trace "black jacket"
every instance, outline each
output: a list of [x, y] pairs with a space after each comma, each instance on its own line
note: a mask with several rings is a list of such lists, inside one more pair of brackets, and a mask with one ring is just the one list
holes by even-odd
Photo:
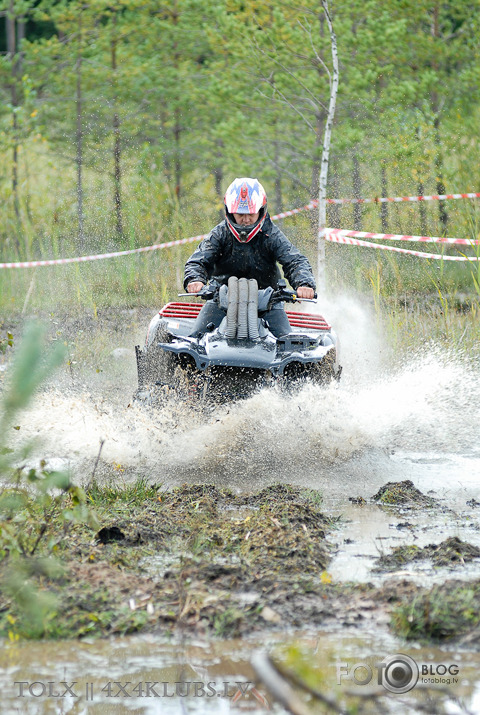
[[243, 244], [232, 235], [225, 220], [216, 226], [202, 242], [188, 260], [185, 267], [184, 288], [192, 281], [200, 281], [206, 284], [210, 278], [221, 284], [227, 283], [230, 276], [253, 278], [257, 280], [259, 288], [274, 287], [281, 276], [277, 264], [281, 264], [285, 276], [295, 290], [300, 286], [308, 286], [315, 289], [315, 282], [309, 261], [292, 244], [278, 227], [274, 226], [268, 214], [261, 230], [250, 242]]

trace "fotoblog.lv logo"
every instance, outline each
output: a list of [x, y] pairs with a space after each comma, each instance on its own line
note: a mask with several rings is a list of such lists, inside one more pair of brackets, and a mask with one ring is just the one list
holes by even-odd
[[336, 662], [337, 676], [337, 684], [341, 684], [342, 680], [352, 681], [357, 685], [368, 685], [374, 677], [374, 667], [377, 672], [377, 683], [391, 693], [400, 694], [405, 693], [413, 689], [420, 679], [421, 685], [454, 685], [458, 683], [459, 666], [454, 663], [449, 664], [439, 663], [423, 663], [419, 664], [410, 656], [403, 654], [395, 654], [386, 657], [372, 667], [369, 663], [361, 662], [350, 665], [345, 662]]
[[[377, 682], [389, 692], [399, 694], [405, 693], [413, 689], [417, 683], [419, 678], [419, 668], [415, 660], [408, 655], [400, 654], [395, 654], [384, 658], [381, 662], [374, 664], [377, 671]], [[337, 662], [336, 666], [337, 670], [337, 684], [341, 684], [342, 680], [349, 680], [358, 685], [368, 685], [372, 680], [374, 676], [373, 669], [368, 663], [362, 662], [356, 663], [351, 666], [344, 662]]]

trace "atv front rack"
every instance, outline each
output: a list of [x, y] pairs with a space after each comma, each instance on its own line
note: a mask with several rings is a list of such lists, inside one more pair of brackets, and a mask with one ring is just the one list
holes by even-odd
[[[307, 313], [286, 310], [286, 313], [291, 327], [307, 329], [307, 330], [330, 331], [331, 327], [322, 315]], [[159, 312], [160, 316], [167, 318], [180, 318], [195, 319], [198, 315], [202, 307], [201, 303], [174, 302], [170, 302], [163, 307]]]

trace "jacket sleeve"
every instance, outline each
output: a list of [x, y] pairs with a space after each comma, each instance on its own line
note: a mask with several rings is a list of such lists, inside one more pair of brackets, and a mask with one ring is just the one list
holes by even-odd
[[283, 232], [275, 226], [273, 226], [271, 237], [275, 259], [282, 267], [285, 276], [295, 290], [300, 286], [307, 286], [316, 289], [316, 285], [311, 266], [307, 258], [288, 240]]
[[209, 234], [199, 245], [187, 261], [185, 266], [184, 279], [184, 288], [186, 289], [188, 284], [193, 281], [200, 281], [206, 284], [211, 276], [214, 267], [222, 252], [222, 237], [221, 224], [218, 225]]

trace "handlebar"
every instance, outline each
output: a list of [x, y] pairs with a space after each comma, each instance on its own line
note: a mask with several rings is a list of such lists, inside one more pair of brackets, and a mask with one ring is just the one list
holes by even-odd
[[[301, 302], [308, 302], [317, 303], [317, 294], [314, 293], [314, 299], [302, 298], [298, 297], [295, 291], [286, 288], [286, 283], [283, 279], [278, 282], [277, 287], [272, 293], [269, 302], [269, 306], [279, 302], [286, 302], [290, 303]], [[199, 297], [205, 300], [210, 300], [218, 296], [219, 286], [211, 287], [205, 285], [202, 290], [196, 293], [186, 293], [176, 294], [180, 297]]]
[[282, 302], [294, 303], [297, 302], [308, 302], [317, 303], [317, 295], [318, 294], [314, 293], [314, 298], [309, 299], [307, 298], [302, 298], [298, 297], [295, 291], [284, 288], [276, 289], [272, 294], [270, 301], [271, 304]]
[[205, 285], [202, 290], [196, 293], [181, 293], [176, 295], [179, 297], [199, 297], [205, 300], [210, 300], [214, 298], [218, 293], [218, 286], [215, 290]]

